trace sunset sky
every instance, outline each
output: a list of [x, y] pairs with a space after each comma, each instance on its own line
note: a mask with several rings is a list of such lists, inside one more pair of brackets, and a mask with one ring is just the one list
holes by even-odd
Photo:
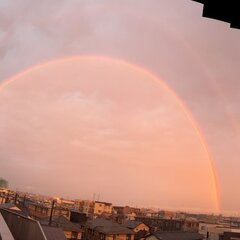
[[105, 0], [68, 1], [64, 0], [40, 1], [19, 0], [15, 1], [0, 0], [0, 176], [8, 180], [12, 188], [32, 192], [69, 198], [92, 199], [94, 195], [101, 200], [120, 204], [206, 212], [215, 212], [217, 203], [215, 193], [216, 188], [213, 178], [213, 170], [216, 175], [220, 211], [224, 213], [240, 214], [240, 192], [238, 185], [240, 178], [240, 105], [240, 67], [240, 31], [229, 27], [226, 23], [201, 17], [202, 5], [189, 0], [123, 0], [119, 1]]

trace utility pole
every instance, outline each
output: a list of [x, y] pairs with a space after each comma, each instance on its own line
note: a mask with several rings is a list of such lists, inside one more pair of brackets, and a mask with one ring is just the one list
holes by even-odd
[[55, 200], [52, 200], [52, 204], [50, 216], [49, 221], [49, 225], [51, 225], [52, 221], [53, 212], [55, 203]]
[[97, 201], [101, 200], [100, 199], [100, 193], [98, 193], [98, 196]]
[[26, 195], [26, 193], [24, 196], [22, 206], [23, 204], [23, 209], [25, 207]]
[[14, 201], [15, 205], [17, 203], [17, 199], [18, 195], [16, 191]]

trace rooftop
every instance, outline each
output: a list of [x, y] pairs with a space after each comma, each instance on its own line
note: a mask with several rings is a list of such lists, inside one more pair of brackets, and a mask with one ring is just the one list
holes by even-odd
[[203, 238], [203, 236], [202, 235], [198, 233], [188, 232], [156, 232], [153, 234], [157, 239], [162, 240], [202, 240]]
[[131, 230], [117, 223], [115, 223], [109, 220], [101, 219], [95, 219], [93, 220], [87, 221], [86, 226], [88, 228], [94, 229], [98, 231], [99, 232], [107, 234], [133, 234], [135, 233]]
[[133, 229], [137, 227], [138, 225], [142, 224], [142, 222], [133, 220], [127, 220], [123, 222], [123, 226], [129, 228], [129, 229]]
[[47, 240], [67, 240], [62, 229], [50, 226], [42, 226], [43, 231], [45, 235], [47, 238]]
[[[79, 225], [72, 222], [68, 220], [65, 216], [61, 215], [57, 216], [53, 216], [52, 219], [51, 226], [55, 226], [59, 227], [63, 229], [79, 232], [83, 231], [81, 230]], [[45, 226], [49, 224], [49, 217], [46, 218], [41, 221], [40, 221], [42, 225], [46, 225]]]

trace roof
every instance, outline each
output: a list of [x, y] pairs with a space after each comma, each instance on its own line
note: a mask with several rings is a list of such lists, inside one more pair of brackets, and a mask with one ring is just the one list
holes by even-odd
[[129, 229], [133, 229], [137, 227], [138, 225], [143, 224], [142, 222], [133, 220], [127, 220], [123, 222], [123, 226], [129, 228]]
[[88, 228], [97, 230], [99, 232], [107, 234], [133, 234], [135, 233], [131, 230], [125, 227], [124, 226], [117, 223], [110, 221], [112, 220], [99, 219], [95, 219], [93, 220], [87, 221], [86, 225], [84, 225]]
[[95, 201], [95, 203], [103, 204], [108, 205], [112, 205], [112, 203], [99, 201]]
[[29, 218], [21, 215], [17, 213], [12, 212], [12, 210], [4, 209], [5, 208], [0, 208], [0, 212], [10, 231], [14, 239], [19, 239], [30, 240], [34, 239], [39, 240], [46, 240], [46, 238], [38, 221]]
[[0, 212], [0, 239], [14, 240], [14, 239], [8, 226], [1, 214]]
[[203, 238], [203, 236], [201, 234], [193, 232], [156, 232], [152, 234], [158, 239], [161, 240], [202, 240]]
[[[55, 226], [59, 227], [63, 229], [73, 231], [79, 232], [83, 231], [81, 230], [79, 225], [72, 222], [68, 220], [65, 216], [61, 215], [57, 215], [59, 216], [53, 216], [52, 219], [51, 226]], [[49, 223], [49, 217], [48, 217], [39, 222], [43, 225], [48, 225]]]
[[65, 235], [62, 229], [50, 226], [42, 226], [43, 231], [47, 239], [48, 240], [66, 240], [66, 239]]
[[0, 208], [11, 210], [11, 212], [14, 212], [22, 216], [28, 217], [29, 215], [27, 211], [25, 210], [27, 209], [22, 209], [21, 207], [17, 207], [19, 206], [14, 204], [14, 203], [9, 202], [7, 203], [2, 204], [1, 203]]
[[18, 207], [16, 205], [10, 202], [6, 202], [8, 203], [0, 204], [0, 206], [1, 208], [10, 209], [14, 207]]

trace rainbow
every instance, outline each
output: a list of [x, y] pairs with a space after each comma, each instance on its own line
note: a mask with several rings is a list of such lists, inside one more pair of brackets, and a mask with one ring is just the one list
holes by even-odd
[[33, 72], [47, 66], [54, 65], [54, 64], [83, 59], [91, 59], [103, 61], [106, 61], [112, 64], [118, 64], [125, 65], [150, 77], [154, 81], [161, 85], [161, 87], [171, 95], [176, 101], [181, 110], [182, 110], [189, 121], [200, 141], [202, 147], [207, 157], [210, 171], [211, 184], [212, 186], [213, 199], [215, 207], [214, 211], [219, 214], [220, 208], [220, 204], [219, 189], [218, 185], [216, 169], [214, 161], [212, 156], [209, 150], [204, 136], [201, 130], [193, 116], [190, 111], [183, 102], [173, 90], [163, 81], [148, 70], [141, 66], [130, 63], [123, 60], [112, 58], [104, 56], [88, 55], [80, 55], [74, 56], [58, 59], [54, 59], [47, 62], [30, 67], [10, 78], [6, 80], [5, 79], [1, 85], [0, 83], [0, 91], [12, 84], [16, 81], [21, 77], [31, 72]]

